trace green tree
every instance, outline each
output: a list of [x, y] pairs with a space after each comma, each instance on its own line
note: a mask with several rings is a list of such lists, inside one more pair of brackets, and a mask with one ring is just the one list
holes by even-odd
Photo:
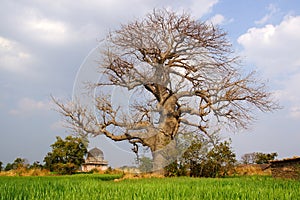
[[205, 160], [202, 164], [201, 166], [203, 167], [202, 175], [208, 177], [217, 177], [224, 176], [228, 175], [228, 173], [234, 166], [236, 162], [236, 156], [234, 152], [232, 150], [230, 146], [230, 142], [228, 141], [224, 141], [214, 146], [208, 153]]
[[206, 158], [206, 156], [213, 143], [210, 139], [205, 139], [202, 137], [197, 137], [195, 136], [191, 144], [187, 150], [182, 156], [184, 165], [189, 169], [191, 177], [192, 176], [200, 176], [202, 169], [201, 164]]
[[3, 165], [2, 167], [3, 164], [0, 160], [0, 172], [2, 171]]
[[164, 175], [168, 177], [179, 176], [186, 176], [187, 174], [187, 165], [184, 164], [181, 159], [177, 159], [179, 160], [176, 160], [170, 164], [165, 167], [164, 169], [165, 173]]
[[84, 157], [87, 152], [87, 148], [86, 147], [81, 139], [77, 137], [67, 136], [64, 141], [61, 137], [58, 136], [56, 137], [57, 141], [53, 144], [51, 145], [52, 149], [52, 152], [49, 152], [44, 159], [45, 164], [45, 168], [50, 170], [51, 171], [57, 172], [61, 174], [71, 174], [73, 173], [80, 168], [81, 165], [84, 161]]

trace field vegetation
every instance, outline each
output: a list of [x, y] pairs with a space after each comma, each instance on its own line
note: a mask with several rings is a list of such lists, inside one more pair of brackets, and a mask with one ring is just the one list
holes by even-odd
[[274, 179], [268, 176], [251, 176], [227, 178], [194, 178], [184, 177], [162, 178], [127, 179], [119, 181], [113, 181], [119, 179], [122, 175], [92, 174], [77, 174], [79, 175], [65, 176], [21, 177], [10, 177], [4, 176], [0, 177], [0, 200], [19, 199], [105, 199], [199, 199], [285, 199], [299, 199], [300, 193], [300, 181]]

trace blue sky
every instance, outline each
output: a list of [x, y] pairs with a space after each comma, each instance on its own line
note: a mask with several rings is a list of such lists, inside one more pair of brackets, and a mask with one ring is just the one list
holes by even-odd
[[[298, 47], [300, 47], [300, 4], [295, 0], [197, 0], [177, 1], [145, 0], [147, 1], [131, 0], [123, 1], [119, 0], [61, 1], [18, 0], [20, 1], [2, 0], [0, 4], [0, 114], [1, 121], [0, 132], [0, 161], [5, 163], [11, 162], [17, 157], [27, 158], [31, 163], [36, 160], [42, 161], [54, 141], [56, 135], [64, 137], [69, 133], [60, 124], [61, 117], [54, 111], [50, 99], [50, 94], [66, 100], [71, 98], [76, 75], [82, 63], [91, 50], [97, 46], [97, 42], [106, 35], [107, 31], [117, 29], [120, 24], [142, 17], [155, 8], [170, 8], [180, 12], [184, 10], [190, 12], [196, 19], [207, 20], [219, 25], [225, 30], [237, 53], [242, 56], [246, 69], [256, 69], [263, 79], [268, 81], [268, 86], [274, 94], [274, 99], [278, 100], [283, 107], [280, 111], [265, 114], [259, 113], [256, 121], [250, 129], [231, 135], [233, 148], [239, 156], [245, 153], [257, 151], [270, 152], [278, 152], [280, 158], [300, 155], [300, 93], [299, 89], [300, 81], [300, 59]], [[98, 146], [104, 151], [106, 159], [114, 166], [132, 162], [134, 156], [126, 151], [126, 144], [120, 144], [116, 145], [99, 136], [91, 141], [91, 147]]]

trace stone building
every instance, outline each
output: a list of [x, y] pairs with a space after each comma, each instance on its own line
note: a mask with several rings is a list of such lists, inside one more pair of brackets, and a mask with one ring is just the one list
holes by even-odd
[[99, 149], [98, 148], [94, 148], [89, 151], [85, 160], [85, 163], [82, 164], [82, 171], [87, 172], [93, 170], [97, 170], [101, 171], [108, 169], [108, 161], [106, 161], [104, 160], [104, 156], [103, 152]]
[[272, 173], [272, 176], [278, 178], [287, 178], [296, 179], [300, 179], [300, 157], [296, 157], [292, 158], [286, 158], [288, 159], [270, 161], [270, 165]]

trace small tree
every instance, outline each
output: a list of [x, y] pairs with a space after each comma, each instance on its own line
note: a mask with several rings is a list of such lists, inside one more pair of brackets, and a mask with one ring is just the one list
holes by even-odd
[[206, 159], [202, 165], [204, 168], [207, 174], [204, 173], [204, 176], [213, 177], [222, 176], [226, 176], [230, 170], [232, 170], [236, 162], [236, 156], [234, 152], [232, 150], [230, 146], [230, 142], [226, 141], [225, 141], [218, 144], [207, 153]]
[[259, 152], [255, 154], [257, 155], [256, 156], [255, 163], [258, 164], [268, 164], [270, 160], [274, 160], [278, 155], [276, 152], [270, 153], [264, 153]]
[[[190, 175], [193, 176], [200, 176], [198, 175], [202, 173], [198, 170], [201, 170], [200, 163], [202, 163], [206, 158], [206, 156], [208, 152], [212, 145], [213, 145], [214, 141], [209, 140], [199, 136], [197, 137], [195, 136], [189, 147], [185, 152], [182, 157], [184, 165], [190, 170]], [[216, 139], [215, 137], [214, 140]]]
[[242, 154], [241, 160], [242, 164], [254, 164], [256, 159], [256, 153], [254, 152], [252, 153], [247, 153], [243, 155]]
[[57, 172], [63, 174], [71, 174], [73, 173], [80, 168], [81, 165], [84, 161], [84, 157], [87, 152], [87, 149], [80, 138], [69, 136], [67, 136], [64, 141], [61, 137], [58, 136], [56, 137], [57, 141], [53, 144], [51, 145], [52, 149], [52, 153], [50, 151], [44, 159], [45, 164], [45, 168], [50, 170], [51, 171]]
[[0, 160], [0, 172], [2, 171], [3, 165], [2, 167], [3, 164]]

